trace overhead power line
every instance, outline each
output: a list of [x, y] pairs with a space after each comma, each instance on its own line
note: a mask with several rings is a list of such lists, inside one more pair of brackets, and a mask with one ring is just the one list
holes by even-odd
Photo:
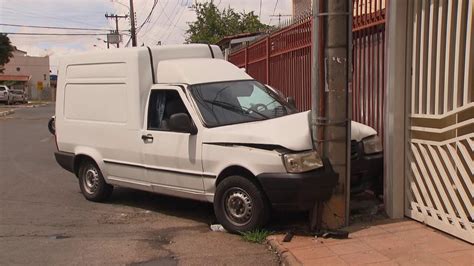
[[107, 33], [36, 33], [38, 32], [34, 33], [14, 32], [0, 32], [0, 34], [15, 35], [27, 35], [50, 36], [96, 36], [98, 35], [103, 36]]
[[101, 28], [103, 29], [95, 28], [90, 28], [72, 27], [68, 27], [48, 26], [30, 25], [16, 24], [0, 23], [1, 26], [18, 27], [35, 28], [54, 29], [76, 30], [89, 31], [109, 31], [113, 29], [109, 29]]
[[142, 24], [138, 27], [137, 28], [137, 32], [140, 31], [143, 26], [148, 22], [149, 22], [150, 19], [153, 13], [158, 2], [158, 0], [154, 0], [154, 3], [149, 13], [146, 17]]
[[[275, 14], [279, 1], [280, 0], [276, 0], [274, 7], [272, 16], [275, 16]], [[273, 18], [271, 16], [269, 23], [270, 24], [271, 23]]]

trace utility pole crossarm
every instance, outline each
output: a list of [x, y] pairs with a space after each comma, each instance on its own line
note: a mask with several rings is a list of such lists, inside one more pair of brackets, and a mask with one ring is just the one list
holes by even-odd
[[[125, 19], [128, 18], [128, 15], [124, 15], [110, 14], [110, 16], [107, 12], [105, 15], [105, 17], [108, 19], [115, 19], [116, 28], [115, 33], [118, 34], [119, 34], [119, 32], [118, 19], [121, 18]], [[119, 48], [119, 44], [117, 41], [117, 48]]]

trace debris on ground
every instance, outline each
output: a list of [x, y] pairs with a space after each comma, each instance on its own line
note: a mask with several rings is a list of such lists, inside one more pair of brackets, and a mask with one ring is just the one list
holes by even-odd
[[283, 242], [290, 242], [292, 239], [294, 235], [295, 234], [291, 231], [289, 232], [285, 235], [285, 236], [283, 240]]
[[214, 232], [227, 232], [227, 230], [220, 224], [211, 224], [210, 226], [210, 230]]
[[340, 230], [323, 230], [315, 234], [315, 237], [329, 238], [340, 239], [346, 239], [349, 237], [349, 233], [348, 231]]

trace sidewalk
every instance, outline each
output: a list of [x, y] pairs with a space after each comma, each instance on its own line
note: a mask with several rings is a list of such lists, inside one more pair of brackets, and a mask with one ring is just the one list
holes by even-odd
[[0, 117], [3, 117], [14, 113], [15, 111], [13, 109], [9, 108], [4, 108], [0, 107]]
[[49, 102], [31, 102], [27, 104], [13, 105], [0, 105], [0, 117], [9, 116], [7, 115], [14, 114], [16, 109], [27, 108], [33, 108], [45, 106], [51, 103]]
[[474, 246], [412, 220], [407, 219], [391, 220], [386, 219], [370, 225], [360, 225], [348, 228], [349, 233], [349, 239], [327, 239], [302, 236], [296, 236], [289, 242], [282, 242], [284, 235], [275, 235], [268, 238], [270, 243], [282, 257], [283, 263], [287, 265], [365, 265], [369, 264], [378, 265], [474, 265]]

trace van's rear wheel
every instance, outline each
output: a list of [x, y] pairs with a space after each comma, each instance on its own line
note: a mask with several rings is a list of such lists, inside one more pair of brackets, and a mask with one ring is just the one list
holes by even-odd
[[90, 161], [84, 161], [81, 165], [78, 173], [79, 179], [79, 183], [81, 191], [85, 198], [90, 201], [99, 202], [105, 201], [111, 194], [113, 190], [113, 186], [106, 183], [100, 170], [96, 164]]
[[240, 176], [231, 176], [226, 178], [217, 186], [214, 201], [214, 208], [217, 219], [228, 231], [236, 233], [239, 232], [244, 232], [260, 228], [264, 226], [268, 219], [270, 211], [266, 198], [264, 194], [255, 183], [248, 179]]

